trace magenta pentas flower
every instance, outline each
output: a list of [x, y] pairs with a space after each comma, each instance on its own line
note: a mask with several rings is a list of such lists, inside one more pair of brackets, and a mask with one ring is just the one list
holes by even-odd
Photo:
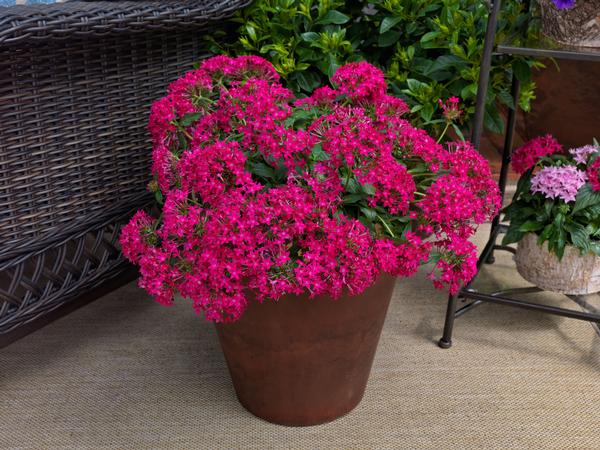
[[579, 164], [583, 164], [583, 165], [587, 164], [588, 160], [591, 155], [599, 152], [599, 150], [596, 146], [592, 145], [586, 145], [586, 146], [570, 149], [569, 152], [572, 156], [575, 161]]
[[219, 201], [226, 191], [237, 189], [246, 194], [257, 192], [263, 188], [260, 184], [252, 180], [251, 174], [245, 169], [246, 157], [238, 142], [217, 141], [213, 144], [203, 146], [195, 150], [193, 142], [191, 151], [185, 151], [177, 165], [177, 173], [181, 179], [180, 183], [183, 189], [189, 192], [194, 192], [200, 196], [205, 203], [212, 204]]
[[413, 178], [409, 173], [407, 167], [398, 162], [392, 157], [390, 152], [376, 159], [368, 167], [358, 170], [357, 180], [362, 184], [368, 184], [374, 187], [375, 192], [368, 200], [368, 204], [374, 207], [380, 204], [386, 208], [392, 214], [396, 214], [400, 213], [405, 214], [409, 211], [410, 203], [414, 201], [414, 195], [416, 188], [415, 182]]
[[600, 191], [600, 158], [596, 158], [588, 167], [587, 172], [587, 176], [589, 180], [592, 190], [596, 191]]
[[585, 184], [587, 177], [586, 173], [578, 169], [575, 166], [569, 165], [567, 166], [553, 166], [545, 167], [535, 174], [531, 180], [531, 191], [534, 193], [540, 193], [547, 198], [554, 199], [558, 198], [568, 202], [575, 201], [578, 190]]
[[549, 156], [562, 151], [562, 147], [555, 138], [549, 135], [534, 138], [517, 149], [513, 152], [511, 164], [513, 168], [518, 174], [522, 174], [533, 167], [545, 156]]
[[448, 98], [445, 102], [440, 99], [439, 98], [438, 103], [443, 111], [443, 115], [447, 121], [451, 122], [456, 120], [462, 115], [462, 111], [459, 106], [460, 100], [458, 97], [453, 96], [453, 97]]
[[297, 100], [281, 85], [273, 66], [259, 57], [217, 57], [206, 60], [198, 68], [171, 84], [167, 96], [152, 105], [149, 127], [153, 141], [152, 190], [165, 200], [158, 219], [139, 211], [123, 229], [120, 239], [124, 255], [140, 267], [140, 285], [163, 304], [170, 305], [176, 292], [191, 300], [196, 310], [212, 321], [230, 321], [239, 318], [251, 298], [268, 302], [289, 294], [328, 295], [336, 299], [346, 292], [356, 295], [368, 288], [383, 272], [402, 277], [412, 276], [421, 265], [433, 259], [437, 262], [431, 276], [435, 285], [456, 292], [474, 273], [475, 248], [466, 241], [478, 225], [496, 215], [499, 205], [499, 194], [486, 161], [466, 143], [441, 145], [424, 131], [413, 127], [405, 116], [409, 109], [402, 100], [387, 95], [382, 71], [364, 62], [345, 65], [333, 77], [335, 87], [318, 88], [310, 98]]
[[125, 225], [121, 231], [120, 239], [123, 255], [133, 263], [138, 263], [142, 255], [146, 252], [150, 245], [148, 239], [152, 234], [152, 227], [154, 220], [144, 211], [141, 210], [136, 212], [127, 225]]
[[364, 61], [347, 64], [338, 69], [332, 79], [333, 82], [337, 87], [338, 92], [347, 96], [355, 100], [362, 100], [371, 101], [380, 98], [385, 95], [387, 86], [386, 85], [383, 72], [379, 69]]
[[[448, 286], [451, 291], [457, 291], [463, 283], [466, 283], [472, 279], [477, 272], [477, 263], [476, 248], [474, 244], [465, 239], [458, 236], [449, 235], [449, 237], [435, 243], [439, 248], [440, 257], [435, 267], [434, 271], [430, 273], [429, 277], [433, 282], [434, 286], [439, 288]], [[458, 265], [455, 262], [458, 257], [463, 262]]]

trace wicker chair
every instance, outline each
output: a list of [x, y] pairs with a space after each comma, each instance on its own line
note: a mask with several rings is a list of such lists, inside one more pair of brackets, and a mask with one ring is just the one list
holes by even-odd
[[146, 192], [150, 162], [150, 149], [146, 126], [150, 103], [162, 95], [168, 83], [190, 68], [202, 55], [200, 35], [218, 26], [220, 21], [247, 4], [248, 0], [184, 0], [153, 2], [71, 2], [46, 5], [0, 7], [0, 337], [5, 336], [75, 299], [91, 292], [123, 272], [128, 267], [120, 254], [117, 243], [120, 226], [133, 211], [150, 201]]

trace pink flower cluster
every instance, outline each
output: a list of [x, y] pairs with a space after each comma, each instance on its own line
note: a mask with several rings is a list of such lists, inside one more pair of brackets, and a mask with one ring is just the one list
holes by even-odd
[[310, 98], [294, 101], [290, 92], [281, 85], [273, 67], [260, 57], [210, 58], [171, 85], [167, 96], [153, 104], [149, 126], [153, 141], [153, 189], [161, 192], [164, 202], [160, 219], [139, 211], [120, 234], [124, 256], [140, 267], [140, 285], [163, 304], [169, 305], [177, 291], [210, 321], [231, 321], [239, 318], [250, 298], [276, 300], [286, 294], [327, 294], [334, 298], [364, 291], [384, 272], [405, 277], [413, 275], [424, 262], [436, 261], [430, 275], [435, 285], [455, 292], [475, 274], [476, 249], [468, 240], [478, 224], [496, 215], [501, 201], [487, 162], [466, 142], [443, 147], [423, 131], [413, 127], [403, 115], [409, 110], [402, 100], [387, 95], [383, 72], [366, 63], [352, 63], [340, 68], [333, 78], [335, 88], [318, 88]]
[[539, 161], [542, 158], [562, 151], [562, 147], [555, 138], [550, 135], [536, 137], [514, 151], [512, 157], [512, 165], [514, 170], [519, 174], [523, 174], [536, 165]]
[[445, 102], [440, 99], [438, 101], [439, 106], [442, 108], [444, 118], [448, 121], [451, 122], [456, 120], [462, 115], [462, 111], [459, 106], [460, 100], [459, 98], [453, 96], [453, 97], [448, 98]]
[[542, 193], [545, 197], [553, 199], [559, 198], [567, 202], [575, 201], [577, 193], [581, 187], [585, 184], [587, 178], [586, 173], [571, 165], [557, 167], [553, 166], [545, 167], [535, 174], [531, 181], [531, 191], [534, 193]]
[[[531, 192], [541, 194], [548, 199], [560, 199], [566, 202], [575, 202], [579, 189], [589, 180], [592, 189], [600, 191], [600, 181], [597, 174], [600, 169], [600, 158], [592, 159], [592, 155], [600, 153], [600, 149], [592, 144], [570, 150], [562, 154], [562, 147], [550, 134], [533, 139], [515, 151], [512, 158], [513, 169], [523, 175], [529, 170], [538, 167], [539, 171], [535, 172], [531, 180]], [[544, 160], [544, 158], [553, 155], [559, 155], [556, 157]]]
[[596, 191], [600, 191], [600, 158], [596, 158], [587, 168], [587, 176], [589, 180], [592, 190]]
[[591, 155], [599, 152], [599, 149], [592, 145], [586, 145], [586, 146], [570, 149], [569, 152], [572, 156], [576, 163], [579, 164], [586, 165], [590, 156]]

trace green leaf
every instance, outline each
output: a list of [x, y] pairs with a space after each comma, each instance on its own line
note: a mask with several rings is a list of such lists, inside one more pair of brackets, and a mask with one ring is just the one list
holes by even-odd
[[537, 241], [537, 244], [541, 246], [544, 242], [551, 238], [552, 234], [554, 233], [555, 229], [553, 224], [549, 224], [544, 227], [544, 230], [540, 234]]
[[433, 105], [429, 103], [425, 105], [424, 105], [421, 111], [421, 117], [426, 121], [430, 121], [435, 111]]
[[522, 193], [529, 192], [531, 187], [531, 182], [532, 170], [529, 170], [523, 175], [518, 179], [517, 186], [513, 199], [517, 199]]
[[486, 106], [484, 118], [484, 123], [486, 128], [494, 133], [502, 134], [504, 130], [504, 122], [500, 113], [496, 105], [491, 104]]
[[188, 146], [188, 141], [186, 136], [181, 132], [177, 132], [177, 137], [179, 144], [180, 150], [187, 150]]
[[497, 97], [500, 101], [503, 104], [507, 106], [512, 109], [515, 107], [513, 98], [511, 94], [506, 90], [502, 90], [497, 92]]
[[321, 144], [316, 144], [313, 148], [311, 152], [311, 156], [314, 161], [325, 161], [330, 159], [330, 155], [324, 151]]
[[433, 31], [426, 33], [422, 36], [420, 40], [421, 44], [424, 44], [434, 40], [439, 36], [442, 34], [438, 31]]
[[179, 122], [180, 125], [184, 127], [188, 127], [189, 126], [196, 121], [202, 116], [202, 112], [196, 112], [194, 113], [189, 113], [184, 115]]
[[305, 71], [300, 72], [296, 72], [292, 78], [295, 79], [301, 89], [307, 94], [312, 92], [320, 83], [318, 76], [311, 72]]
[[287, 127], [292, 127], [299, 128], [305, 125], [316, 117], [314, 111], [312, 110], [296, 109], [289, 118], [284, 121], [284, 125]]
[[421, 90], [422, 89], [427, 87], [427, 84], [415, 79], [407, 79], [406, 81], [407, 85], [410, 90], [410, 91], [417, 92]]
[[337, 24], [339, 25], [344, 24], [350, 20], [348, 16], [336, 10], [330, 10], [326, 15], [315, 23], [324, 25], [333, 24]]
[[368, 195], [373, 195], [376, 193], [376, 189], [375, 188], [372, 184], [366, 183], [362, 185], [362, 190]]
[[529, 232], [534, 232], [539, 230], [543, 228], [545, 224], [535, 221], [528, 221], [524, 223], [519, 227], [519, 231], [526, 233]]
[[476, 83], [472, 83], [467, 85], [462, 88], [460, 93], [460, 97], [464, 99], [467, 98], [472, 98], [476, 97], [477, 93], [478, 86]]
[[364, 199], [365, 198], [363, 194], [349, 194], [342, 197], [342, 199], [343, 203], [348, 204], [356, 203]]
[[600, 217], [600, 204], [596, 204], [596, 205], [589, 206], [584, 209], [584, 210], [577, 212], [577, 217], [583, 216], [585, 219], [589, 221], [596, 220]]
[[370, 220], [373, 221], [377, 219], [377, 214], [375, 210], [371, 208], [365, 207], [360, 207], [360, 211]]
[[519, 230], [518, 226], [513, 226], [516, 224], [511, 223], [506, 233], [503, 238], [502, 243], [504, 245], [506, 245], [520, 241], [524, 235], [524, 233]]
[[452, 123], [452, 126], [457, 135], [462, 142], [466, 141], [466, 140], [461, 129], [454, 123]]
[[319, 34], [315, 32], [306, 32], [301, 34], [301, 37], [304, 41], [309, 42], [313, 42], [319, 40]]
[[378, 42], [378, 46], [381, 47], [388, 47], [396, 43], [399, 39], [401, 35], [401, 33], [397, 31], [388, 31], [379, 35]]
[[361, 187], [359, 183], [357, 182], [355, 178], [350, 178], [346, 181], [348, 182], [344, 181], [346, 189], [346, 191], [351, 192], [349, 193], [356, 194], [361, 193]]
[[385, 17], [381, 22], [380, 28], [379, 30], [380, 34], [384, 34], [394, 26], [403, 20], [401, 17], [393, 17], [389, 16], [391, 17]]
[[591, 242], [590, 245], [590, 251], [594, 253], [595, 255], [600, 256], [600, 243], [598, 242]]
[[513, 62], [513, 70], [516, 77], [521, 83], [527, 83], [531, 81], [531, 69], [528, 63], [522, 59], [518, 59]]
[[245, 25], [245, 26], [248, 36], [254, 41], [258, 40], [257, 39], [256, 31], [254, 27], [252, 25], [248, 24]]
[[162, 192], [161, 192], [160, 189], [156, 190], [154, 194], [156, 202], [160, 205], [163, 205], [163, 200], [164, 200]]
[[559, 260], [561, 260], [564, 255], [564, 251], [567, 243], [566, 240], [566, 234], [564, 230], [560, 229], [558, 233], [558, 236], [555, 242], [555, 252]]
[[455, 56], [451, 55], [442, 55], [435, 59], [429, 68], [425, 75], [429, 75], [434, 72], [450, 70], [456, 66], [463, 66], [464, 62], [459, 58]]
[[326, 67], [325, 72], [330, 79], [335, 73], [340, 66], [340, 64], [334, 54], [329, 54], [329, 56], [326, 60], [325, 67]]
[[569, 226], [569, 232], [573, 245], [578, 248], [584, 253], [590, 252], [590, 240], [588, 231], [585, 226], [579, 223], [571, 223]]
[[555, 217], [553, 222], [558, 231], [561, 232], [565, 222], [566, 216], [562, 213], [557, 213]]
[[573, 214], [574, 214], [590, 206], [596, 205], [600, 204], [600, 192], [593, 191], [590, 184], [586, 183], [585, 185], [581, 187], [576, 197], [576, 200], [573, 209]]
[[544, 213], [547, 218], [551, 217], [552, 211], [554, 205], [554, 201], [550, 199], [547, 199], [544, 203]]
[[359, 221], [368, 228], [371, 229], [375, 228], [373, 226], [373, 222], [366, 217], [362, 215], [361, 214], [358, 218]]
[[309, 93], [311, 90], [311, 88], [304, 74], [305, 73], [299, 72], [294, 77], [302, 91]]
[[249, 171], [253, 174], [266, 179], [275, 179], [275, 173], [272, 167], [269, 166], [264, 163], [260, 162], [249, 162]]

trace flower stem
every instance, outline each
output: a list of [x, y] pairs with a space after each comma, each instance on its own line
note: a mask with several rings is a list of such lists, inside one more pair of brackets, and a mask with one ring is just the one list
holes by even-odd
[[377, 216], [384, 226], [393, 239], [394, 238], [396, 237], [395, 235], [388, 224], [387, 223], [378, 213]]
[[451, 122], [447, 121], [444, 129], [438, 139], [437, 141], [438, 145], [442, 140], [448, 130], [449, 126], [450, 126]]

